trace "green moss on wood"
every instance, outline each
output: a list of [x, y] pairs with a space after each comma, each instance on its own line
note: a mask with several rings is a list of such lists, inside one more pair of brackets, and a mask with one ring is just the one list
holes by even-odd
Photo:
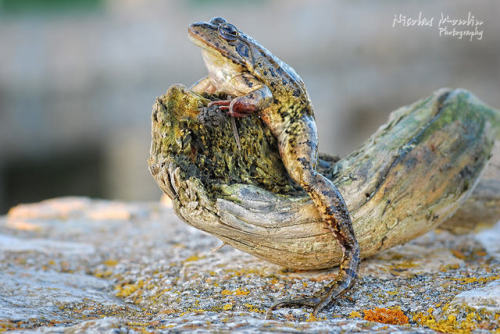
[[213, 96], [201, 96], [188, 91], [183, 86], [172, 86], [166, 94], [158, 99], [153, 116], [153, 154], [166, 157], [174, 157], [177, 162], [188, 175], [199, 177], [210, 192], [224, 195], [220, 185], [228, 185], [239, 183], [254, 185], [278, 194], [296, 193], [301, 189], [289, 177], [281, 161], [275, 139], [257, 115], [235, 119], [241, 143], [241, 151], [238, 147], [234, 137], [230, 117], [220, 112], [218, 117], [211, 116], [214, 120], [204, 122], [200, 119], [203, 113], [208, 112], [207, 105], [210, 100], [221, 97]]

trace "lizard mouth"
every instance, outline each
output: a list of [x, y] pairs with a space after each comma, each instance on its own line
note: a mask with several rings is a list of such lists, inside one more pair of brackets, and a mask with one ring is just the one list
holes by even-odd
[[216, 41], [215, 42], [211, 40], [210, 35], [207, 39], [207, 33], [202, 33], [208, 29], [212, 30], [214, 29], [212, 25], [207, 23], [194, 23], [188, 26], [188, 36], [191, 42], [205, 51], [219, 58], [224, 59], [233, 63], [240, 66], [245, 67], [245, 62], [241, 59], [231, 54], [228, 50], [222, 49], [217, 46], [221, 45]]
[[206, 41], [202, 38], [201, 37], [197, 32], [193, 30], [191, 26], [188, 29], [188, 36], [191, 42], [197, 46], [204, 49], [210, 48], [210, 47]]
[[213, 46], [208, 39], [203, 37], [203, 34], [199, 31], [200, 29], [198, 28], [205, 28], [206, 23], [195, 23], [188, 26], [188, 36], [191, 41], [194, 44], [199, 47], [203, 49], [209, 50], [218, 51], [214, 44]]

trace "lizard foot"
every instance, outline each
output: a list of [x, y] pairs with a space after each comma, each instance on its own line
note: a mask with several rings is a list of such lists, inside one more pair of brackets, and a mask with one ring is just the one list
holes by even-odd
[[294, 299], [290, 299], [279, 301], [281, 302], [276, 303], [269, 308], [266, 314], [266, 319], [271, 319], [272, 311], [281, 308], [289, 306], [294, 306], [299, 307], [304, 306], [313, 308], [313, 315], [315, 316], [321, 310], [317, 307], [323, 303], [322, 297], [310, 297], [308, 298]]
[[281, 301], [272, 305], [269, 309], [266, 314], [266, 319], [271, 319], [272, 311], [280, 308], [290, 306], [304, 306], [313, 308], [312, 316], [316, 317], [318, 312], [319, 312], [331, 302], [336, 298], [344, 294], [349, 288], [349, 286], [346, 287], [345, 282], [334, 281], [334, 282], [327, 285], [321, 294], [311, 297], [295, 299], [289, 299]]

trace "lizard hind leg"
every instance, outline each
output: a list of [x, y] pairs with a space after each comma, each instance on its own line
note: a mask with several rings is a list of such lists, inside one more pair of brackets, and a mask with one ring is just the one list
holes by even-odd
[[318, 210], [327, 228], [333, 233], [341, 248], [343, 253], [337, 277], [312, 297], [286, 300], [277, 303], [270, 308], [269, 312], [280, 307], [291, 306], [308, 306], [314, 308], [314, 316], [332, 301], [346, 292], [354, 283], [356, 278], [360, 260], [359, 246], [354, 233], [350, 216], [346, 205], [339, 191], [331, 181], [317, 172], [314, 168], [317, 157], [317, 133], [314, 121], [308, 117], [303, 117], [301, 122], [296, 123], [292, 133], [287, 134], [283, 130], [283, 135], [278, 138], [282, 160], [290, 176], [303, 187], [310, 196]]
[[[323, 289], [316, 293], [311, 297], [286, 299], [278, 302], [271, 306], [266, 314], [266, 318], [270, 320], [272, 311], [279, 308], [290, 306], [305, 306], [313, 308], [312, 314], [315, 316], [325, 307], [336, 298], [341, 296], [352, 287], [356, 277], [353, 271], [343, 269], [342, 265], [335, 280], [326, 285]], [[354, 254], [348, 257], [352, 257], [354, 261], [353, 265], [357, 267], [357, 263], [359, 263], [359, 250], [358, 255]]]

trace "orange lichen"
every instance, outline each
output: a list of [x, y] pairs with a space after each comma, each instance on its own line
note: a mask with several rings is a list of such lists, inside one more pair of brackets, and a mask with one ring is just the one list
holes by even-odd
[[0, 333], [1, 333], [18, 328], [15, 323], [12, 322], [7, 320], [0, 320]]
[[370, 310], [364, 310], [364, 320], [378, 322], [387, 324], [391, 324], [400, 325], [409, 323], [409, 319], [400, 309], [375, 308]]
[[484, 251], [479, 250], [475, 252], [475, 255], [481, 257], [485, 256], [488, 254]]
[[455, 257], [460, 259], [463, 260], [467, 257], [460, 251], [455, 249], [452, 249], [451, 252]]

